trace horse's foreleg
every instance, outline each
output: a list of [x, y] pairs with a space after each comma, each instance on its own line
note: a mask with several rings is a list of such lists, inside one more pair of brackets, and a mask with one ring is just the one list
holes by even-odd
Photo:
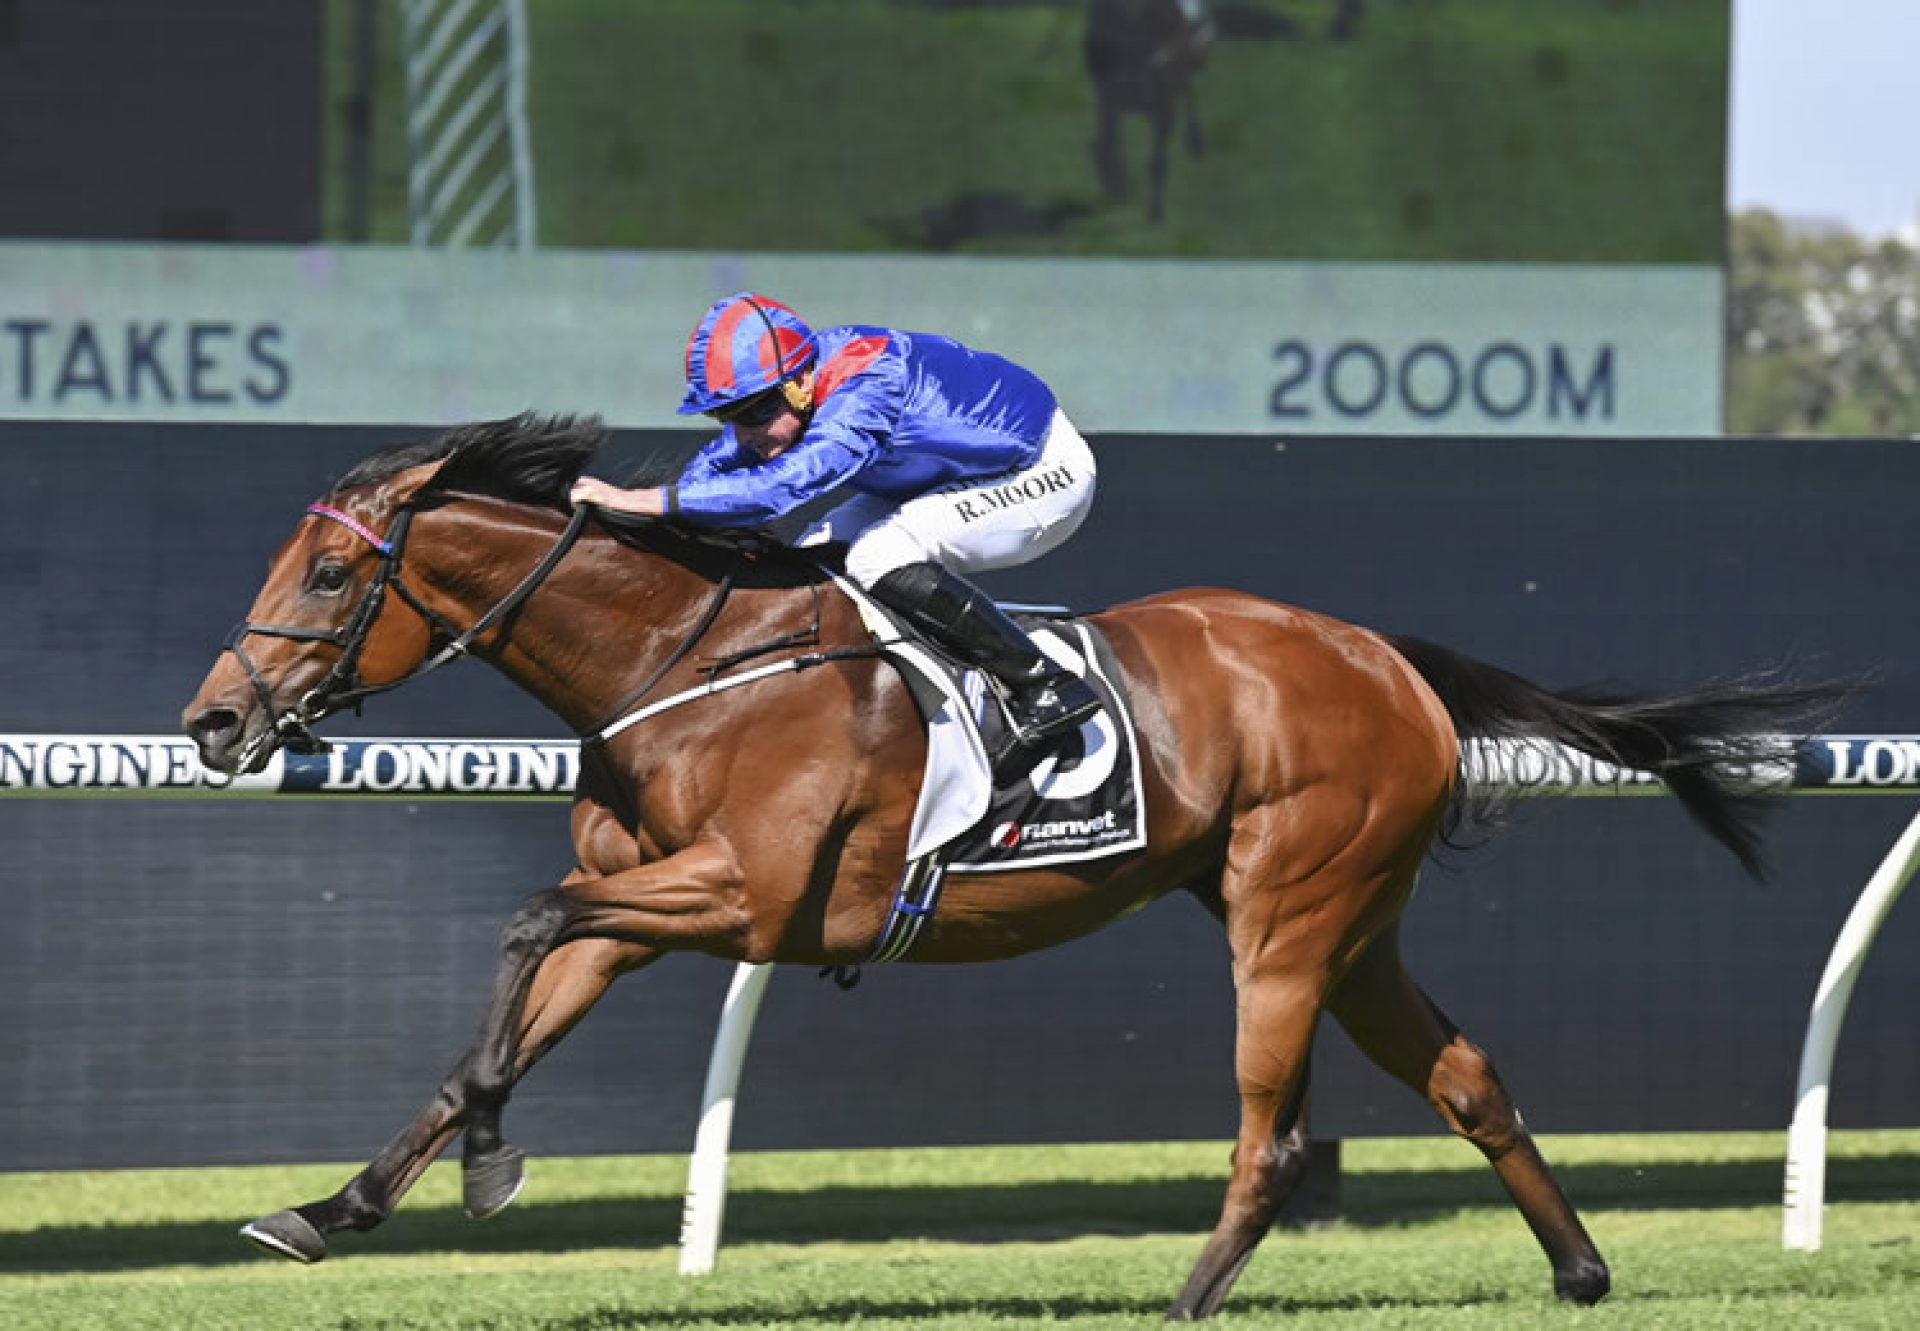
[[556, 947], [573, 911], [565, 890], [556, 888], [532, 896], [518, 909], [502, 931], [500, 964], [482, 1027], [459, 1073], [466, 1118], [466, 1133], [462, 1160], [464, 1208], [475, 1219], [489, 1218], [511, 1202], [524, 1182], [524, 1154], [504, 1141], [500, 1125], [501, 1112], [516, 1079], [515, 1058], [522, 1012], [536, 975]]
[[1174, 106], [1170, 103], [1152, 113], [1152, 136], [1150, 167], [1149, 219], [1156, 224], [1164, 220], [1166, 183], [1168, 167], [1169, 145], [1173, 130]]
[[[503, 932], [503, 959], [479, 1042], [445, 1081], [430, 1103], [345, 1187], [329, 1199], [269, 1215], [242, 1228], [241, 1234], [262, 1248], [308, 1263], [320, 1260], [327, 1254], [327, 1235], [338, 1231], [370, 1229], [384, 1221], [409, 1187], [479, 1107], [491, 1109], [495, 1152], [483, 1161], [483, 1176], [498, 1180], [517, 1175], [517, 1162], [498, 1147], [498, 1112], [505, 1093], [492, 1094], [498, 1079], [476, 1076], [476, 1068], [488, 1068], [486, 1054], [505, 1043], [501, 1024], [515, 1017], [534, 972], [550, 950], [565, 919], [565, 904], [555, 891], [536, 895], [518, 910]], [[470, 1128], [466, 1176], [472, 1178], [472, 1134]], [[468, 1210], [474, 1212], [473, 1188], [469, 1184]], [[517, 1182], [497, 1182], [496, 1186], [517, 1190]], [[491, 1209], [496, 1210], [511, 1198], [511, 1191]]]
[[1363, 1052], [1377, 1065], [1430, 1100], [1451, 1130], [1471, 1142], [1487, 1157], [1551, 1262], [1557, 1295], [1568, 1302], [1591, 1304], [1603, 1298], [1610, 1288], [1610, 1273], [1574, 1210], [1557, 1185], [1487, 1057], [1458, 1031], [1408, 975], [1400, 958], [1397, 927], [1382, 934], [1356, 962], [1330, 996], [1329, 1007]]
[[462, 1068], [467, 1122], [463, 1156], [464, 1200], [469, 1215], [486, 1219], [510, 1203], [523, 1185], [524, 1154], [504, 1140], [499, 1120], [512, 1087], [541, 1053], [564, 1034], [606, 986], [571, 985], [572, 1000], [552, 1005], [557, 1017], [550, 1030], [537, 1030], [533, 1019], [541, 1009], [527, 999], [542, 968], [561, 955], [552, 950], [580, 940], [606, 940], [646, 949], [649, 953], [744, 937], [747, 920], [737, 901], [738, 873], [731, 855], [718, 846], [700, 846], [637, 868], [602, 877], [579, 879], [528, 900], [503, 932], [502, 961], [488, 1013], [475, 1046]]
[[460, 1083], [457, 1072], [446, 1080], [427, 1107], [378, 1153], [370, 1164], [331, 1197], [267, 1215], [241, 1227], [240, 1234], [261, 1249], [305, 1263], [319, 1262], [329, 1253], [327, 1235], [345, 1230], [369, 1230], [385, 1220], [409, 1186], [456, 1134], [461, 1122]]
[[[327, 1199], [272, 1214], [244, 1227], [241, 1233], [263, 1248], [307, 1263], [326, 1256], [328, 1233], [370, 1229], [385, 1220], [426, 1169], [461, 1130], [467, 1115], [465, 1083], [469, 1055], [446, 1079], [427, 1106], [342, 1189]], [[522, 1042], [522, 1070], [557, 1041], [597, 1000], [614, 978], [654, 958], [656, 952], [634, 944], [594, 941], [563, 946], [540, 965], [526, 1004], [527, 1016]]]
[[731, 902], [739, 879], [730, 854], [720, 847], [700, 846], [651, 864], [603, 878], [578, 878], [527, 900], [503, 930], [501, 966], [477, 1042], [420, 1114], [338, 1193], [324, 1200], [275, 1213], [242, 1228], [243, 1235], [264, 1248], [308, 1263], [326, 1256], [328, 1234], [348, 1229], [369, 1229], [382, 1222], [431, 1162], [465, 1126], [468, 1138], [463, 1161], [467, 1209], [476, 1216], [492, 1215], [519, 1192], [523, 1157], [501, 1137], [500, 1116], [511, 1087], [599, 998], [616, 976], [655, 958], [664, 948], [697, 944], [744, 932], [744, 916]]

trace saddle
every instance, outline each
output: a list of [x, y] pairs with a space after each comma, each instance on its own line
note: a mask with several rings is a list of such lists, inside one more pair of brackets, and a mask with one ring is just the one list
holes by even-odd
[[841, 586], [859, 609], [878, 649], [900, 674], [928, 727], [928, 757], [909, 839], [908, 864], [932, 857], [954, 872], [1001, 870], [1076, 862], [1136, 850], [1146, 842], [1137, 735], [1111, 649], [1092, 624], [1054, 608], [1006, 606], [1046, 654], [1086, 680], [1100, 696], [1103, 710], [1023, 775], [995, 786], [988, 756], [1004, 747], [1011, 728], [997, 691], [980, 672], [958, 665], [858, 587], [843, 579]]

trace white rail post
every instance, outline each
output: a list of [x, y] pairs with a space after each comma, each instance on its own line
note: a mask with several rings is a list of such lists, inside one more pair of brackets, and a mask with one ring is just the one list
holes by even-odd
[[769, 964], [740, 963], [735, 970], [723, 1007], [703, 1093], [702, 1109], [690, 1164], [681, 1227], [678, 1271], [682, 1276], [711, 1274], [715, 1267], [726, 1202], [730, 1139], [738, 1084], [759, 1007], [775, 967]]
[[1870, 947], [1893, 904], [1920, 867], [1920, 814], [1916, 814], [1862, 891], [1837, 938], [1816, 991], [1800, 1060], [1795, 1110], [1789, 1127], [1784, 1189], [1783, 1248], [1816, 1252], [1821, 1247], [1825, 1184], [1829, 1085], [1839, 1036], [1851, 994]]

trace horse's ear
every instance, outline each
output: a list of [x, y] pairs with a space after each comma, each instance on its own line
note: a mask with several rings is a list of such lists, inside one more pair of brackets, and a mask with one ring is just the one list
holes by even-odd
[[406, 472], [397, 474], [388, 488], [388, 499], [395, 505], [421, 510], [431, 510], [451, 502], [465, 491], [458, 484], [450, 485], [442, 483], [452, 457], [428, 457]]

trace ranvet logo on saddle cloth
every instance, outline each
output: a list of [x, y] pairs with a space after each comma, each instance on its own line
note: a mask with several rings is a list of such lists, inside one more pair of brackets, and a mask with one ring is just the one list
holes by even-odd
[[900, 671], [928, 726], [928, 750], [923, 781], [909, 836], [908, 861], [886, 925], [867, 961], [898, 961], [910, 948], [933, 911], [947, 873], [1010, 870], [1077, 863], [1136, 850], [1146, 844], [1138, 741], [1110, 647], [1084, 620], [1026, 616], [1035, 645], [1091, 683], [1102, 700], [1103, 711], [1010, 786], [994, 790], [987, 755], [1003, 744], [1009, 726], [995, 691], [979, 672], [961, 668], [908, 632], [861, 590], [842, 579], [840, 586], [858, 606], [883, 653]]

